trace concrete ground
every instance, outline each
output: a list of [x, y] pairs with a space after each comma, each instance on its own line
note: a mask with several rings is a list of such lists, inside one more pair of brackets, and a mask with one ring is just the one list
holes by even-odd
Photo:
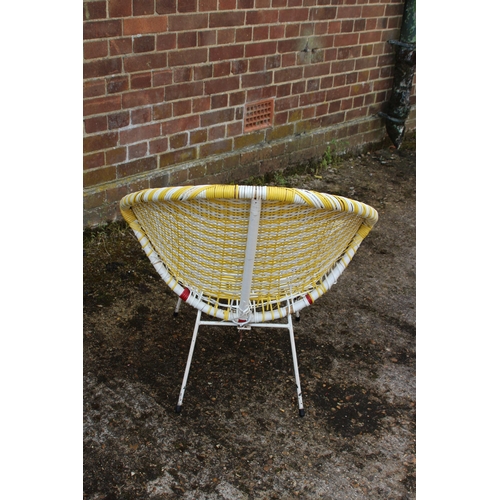
[[277, 174], [266, 181], [338, 194], [368, 203], [379, 211], [379, 221], [335, 286], [312, 306], [304, 310], [295, 330], [306, 417], [299, 418], [287, 330], [252, 329], [241, 341], [236, 330], [218, 327], [201, 327], [181, 415], [174, 412], [197, 312], [185, 305], [174, 319], [175, 296], [161, 280], [129, 230], [119, 223], [85, 233], [84, 276], [84, 498], [89, 500], [162, 499], [415, 499], [415, 160], [415, 136], [410, 136], [399, 151], [386, 147], [331, 162], [329, 166], [296, 173]]

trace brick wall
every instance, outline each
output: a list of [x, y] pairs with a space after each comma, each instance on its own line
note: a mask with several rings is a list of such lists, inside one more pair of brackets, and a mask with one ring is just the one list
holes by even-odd
[[[384, 122], [376, 116], [390, 96], [394, 63], [393, 50], [386, 40], [398, 39], [404, 0], [92, 0], [83, 2], [84, 37], [84, 223], [91, 226], [118, 217], [118, 200], [127, 193], [143, 188], [192, 183], [232, 182], [320, 157], [331, 140], [340, 139], [353, 146], [380, 141], [385, 135]], [[273, 108], [271, 126], [245, 131], [245, 105], [266, 99]], [[413, 112], [409, 127], [415, 126]]]

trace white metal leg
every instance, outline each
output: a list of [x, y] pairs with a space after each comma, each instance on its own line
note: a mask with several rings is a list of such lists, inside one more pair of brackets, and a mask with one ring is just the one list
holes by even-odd
[[176, 305], [174, 312], [174, 316], [177, 316], [179, 312], [182, 300], [180, 297], [179, 298]]
[[302, 394], [300, 380], [295, 344], [292, 319], [290, 314], [288, 317], [288, 327], [289, 331], [293, 362], [296, 384], [298, 400], [299, 410], [299, 416], [302, 417], [305, 415], [305, 411], [303, 407]]
[[[302, 395], [299, 372], [293, 329], [292, 316], [288, 315], [287, 320], [287, 324], [281, 323], [251, 323], [246, 325], [246, 327], [271, 328], [275, 328], [288, 329], [289, 331], [294, 371], [297, 393], [299, 409], [299, 416], [302, 417], [306, 414], [303, 406]], [[201, 321], [201, 311], [198, 311], [192, 339], [189, 353], [179, 398], [175, 410], [178, 414], [181, 412], [183, 400], [186, 388], [188, 377], [193, 355], [199, 328], [200, 325], [223, 326], [228, 326], [235, 327], [234, 322], [216, 321]]]
[[187, 362], [178, 402], [175, 408], [176, 413], [180, 413], [182, 406], [183, 399], [187, 383], [190, 368], [197, 337], [199, 328], [201, 315], [201, 311], [198, 311], [197, 317], [193, 334], [190, 348]]

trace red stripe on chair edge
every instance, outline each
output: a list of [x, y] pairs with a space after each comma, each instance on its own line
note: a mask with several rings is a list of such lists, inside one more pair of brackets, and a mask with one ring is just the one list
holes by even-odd
[[313, 300], [310, 294], [306, 294], [305, 298], [306, 298], [310, 305], [311, 304], [313, 303]]
[[190, 295], [190, 290], [186, 287], [180, 295], [180, 298], [184, 301], [186, 301]]

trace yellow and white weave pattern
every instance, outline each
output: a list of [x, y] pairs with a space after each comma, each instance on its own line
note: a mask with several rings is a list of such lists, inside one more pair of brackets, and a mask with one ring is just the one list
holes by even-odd
[[235, 321], [241, 290], [249, 221], [251, 199], [262, 199], [255, 259], [250, 296], [252, 322], [268, 321], [296, 312], [310, 304], [329, 289], [347, 266], [364, 238], [378, 220], [377, 212], [368, 205], [342, 197], [299, 189], [261, 186], [207, 185], [142, 190], [124, 197], [120, 205], [122, 215], [134, 231], [144, 250], [163, 279], [183, 300], [206, 313], [224, 320]]

